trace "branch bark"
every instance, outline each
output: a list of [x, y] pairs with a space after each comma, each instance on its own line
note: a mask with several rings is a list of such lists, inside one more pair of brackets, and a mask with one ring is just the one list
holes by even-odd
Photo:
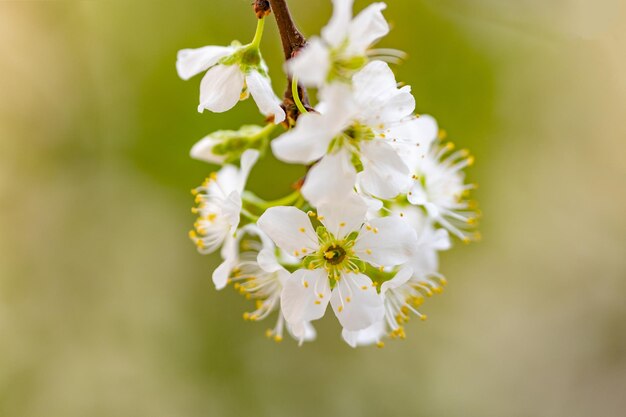
[[[269, 0], [278, 28], [280, 34], [285, 60], [287, 60], [295, 56], [301, 48], [306, 45], [306, 39], [298, 29], [290, 13], [286, 0]], [[292, 80], [288, 75], [288, 84], [284, 94], [283, 103], [288, 114], [292, 119], [296, 120], [299, 114], [293, 98], [291, 86]], [[307, 93], [305, 89], [298, 85], [298, 93], [302, 102], [307, 110], [314, 110], [310, 107]]]
[[286, 0], [269, 0], [270, 5], [275, 17], [281, 38], [285, 59], [287, 60], [294, 56], [296, 52], [306, 44], [306, 39], [298, 29], [291, 16]]

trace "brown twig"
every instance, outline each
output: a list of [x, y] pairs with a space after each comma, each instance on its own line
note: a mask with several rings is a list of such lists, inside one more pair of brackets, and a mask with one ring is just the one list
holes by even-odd
[[[298, 29], [290, 13], [286, 0], [269, 0], [270, 5], [276, 20], [284, 52], [285, 60], [290, 59], [296, 55], [300, 49], [306, 45], [306, 39]], [[291, 86], [292, 80], [288, 76], [288, 84], [284, 95], [283, 104], [289, 117], [296, 121], [299, 113], [293, 98]], [[307, 93], [305, 89], [298, 85], [298, 93], [303, 104], [309, 110], [314, 110], [310, 107]]]

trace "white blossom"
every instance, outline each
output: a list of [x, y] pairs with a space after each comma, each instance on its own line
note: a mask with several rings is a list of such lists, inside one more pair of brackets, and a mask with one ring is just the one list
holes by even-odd
[[439, 274], [424, 276], [419, 276], [415, 274], [411, 267], [404, 267], [398, 271], [392, 279], [384, 282], [381, 286], [380, 296], [384, 305], [384, 318], [364, 329], [355, 331], [343, 328], [342, 338], [352, 347], [363, 345], [377, 344], [380, 348], [384, 345], [383, 338], [387, 337], [404, 339], [406, 335], [403, 325], [409, 321], [411, 313], [416, 315], [421, 320], [426, 320], [427, 316], [421, 313], [417, 309], [423, 302], [425, 298], [441, 292], [446, 282], [445, 278]]
[[363, 192], [381, 198], [392, 198], [411, 185], [409, 169], [399, 154], [406, 152], [412, 152], [412, 148], [427, 147], [430, 139], [423, 131], [423, 123], [413, 115], [415, 101], [408, 86], [398, 88], [393, 73], [387, 64], [381, 61], [372, 61], [353, 77], [353, 87], [335, 83], [322, 91], [322, 101], [318, 107], [321, 113], [308, 113], [300, 116], [296, 127], [272, 141], [272, 150], [279, 159], [287, 162], [308, 164], [321, 159], [309, 172], [302, 190], [303, 195], [315, 206], [327, 199], [333, 199], [344, 196], [352, 190], [357, 180]]
[[383, 303], [371, 280], [365, 273], [370, 268], [398, 265], [407, 262], [410, 256], [410, 248], [416, 244], [414, 232], [405, 226], [401, 220], [390, 217], [374, 219], [365, 223], [366, 206], [358, 196], [352, 195], [340, 201], [320, 205], [316, 219], [319, 225], [315, 231], [311, 223], [311, 216], [294, 207], [274, 207], [267, 210], [258, 221], [259, 227], [282, 249], [302, 259], [302, 267], [296, 270], [285, 283], [281, 296], [281, 306], [287, 322], [294, 325], [322, 318], [329, 302], [342, 326], [349, 330], [359, 330], [369, 327], [383, 317]]
[[259, 321], [278, 311], [276, 324], [273, 328], [266, 331], [266, 335], [279, 343], [283, 338], [285, 326], [290, 335], [301, 343], [315, 339], [316, 333], [312, 325], [308, 322], [304, 322], [297, 326], [285, 325], [285, 319], [280, 308], [280, 295], [285, 282], [290, 274], [279, 261], [276, 255], [276, 249], [272, 241], [254, 224], [248, 224], [238, 231], [235, 246], [229, 247], [230, 252], [223, 263], [215, 271], [223, 274], [227, 281], [233, 283], [235, 289], [255, 302], [255, 309], [251, 312], [244, 313], [244, 320]]
[[448, 232], [444, 229], [434, 227], [433, 221], [420, 209], [414, 206], [395, 206], [392, 210], [392, 215], [401, 217], [409, 227], [416, 231], [417, 243], [412, 249], [412, 254], [410, 260], [406, 265], [412, 269], [413, 274], [416, 278], [437, 274], [439, 267], [438, 256], [438, 252], [450, 249], [451, 244]]
[[306, 47], [286, 63], [287, 71], [298, 78], [304, 85], [313, 86], [321, 86], [330, 81], [339, 80], [349, 81], [352, 74], [368, 62], [368, 50], [370, 46], [389, 32], [389, 27], [381, 12], [387, 7], [384, 3], [374, 3], [370, 5], [353, 18], [352, 13], [353, 0], [333, 0], [333, 14], [327, 26], [322, 29], [321, 37], [312, 37], [308, 42]]
[[473, 203], [466, 199], [469, 190], [475, 188], [475, 184], [466, 184], [463, 169], [473, 164], [474, 159], [466, 149], [453, 152], [454, 146], [451, 142], [444, 145], [435, 142], [427, 154], [414, 162], [412, 178], [413, 182], [407, 194], [407, 198], [410, 203], [424, 208], [428, 216], [461, 239], [467, 242], [479, 236], [469, 233], [468, 228], [475, 224], [478, 214]]
[[[199, 215], [194, 225], [195, 230], [190, 231], [190, 237], [195, 243], [201, 253], [206, 254], [213, 252], [227, 239], [232, 240], [239, 225], [242, 206], [242, 201], [241, 197], [249, 174], [259, 155], [257, 150], [246, 150], [241, 157], [241, 169], [231, 165], [226, 165], [217, 172], [212, 174], [203, 184], [191, 191], [195, 196], [197, 206], [191, 210]], [[216, 287], [223, 287], [226, 282], [218, 282]], [[222, 251], [227, 251], [227, 246], [234, 244], [230, 241]]]
[[210, 46], [194, 49], [184, 49], [178, 52], [176, 67], [179, 75], [182, 79], [186, 80], [202, 72], [206, 71], [200, 86], [200, 102], [197, 110], [201, 112], [205, 109], [214, 112], [224, 112], [234, 107], [240, 100], [245, 99], [251, 94], [262, 114], [273, 119], [274, 123], [281, 123], [285, 118], [285, 113], [280, 104], [281, 102], [272, 89], [267, 67], [256, 45], [251, 45], [222, 47], [218, 46]]

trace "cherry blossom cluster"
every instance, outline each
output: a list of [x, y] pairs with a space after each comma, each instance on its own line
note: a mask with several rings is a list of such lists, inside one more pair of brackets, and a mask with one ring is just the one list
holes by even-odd
[[[300, 343], [316, 338], [313, 322], [324, 316], [329, 303], [342, 328], [342, 338], [351, 346], [374, 344], [382, 346], [386, 338], [405, 338], [405, 325], [411, 316], [427, 319], [418, 309], [426, 298], [441, 292], [447, 280], [439, 272], [438, 252], [450, 249], [453, 236], [466, 243], [479, 237], [475, 226], [479, 213], [468, 194], [476, 186], [465, 182], [464, 168], [474, 163], [472, 156], [448, 143], [433, 117], [415, 114], [415, 100], [408, 85], [400, 86], [389, 64], [398, 63], [404, 56], [399, 50], [371, 48], [390, 31], [383, 14], [385, 3], [373, 3], [353, 17], [353, 0], [333, 0], [334, 9], [330, 22], [284, 65], [292, 85], [293, 101], [280, 100], [274, 92], [260, 49], [266, 13], [259, 16], [255, 38], [248, 44], [233, 43], [229, 46], [210, 46], [179, 51], [176, 66], [181, 79], [204, 73], [200, 86], [199, 111], [225, 112], [251, 95], [265, 119], [265, 125], [243, 125], [239, 130], [222, 130], [211, 133], [192, 147], [191, 157], [222, 167], [191, 192], [196, 197], [193, 211], [198, 217], [189, 236], [203, 255], [220, 250], [222, 261], [211, 276], [218, 291], [230, 285], [254, 304], [242, 317], [253, 322], [275, 315], [276, 323], [266, 334], [280, 342], [285, 331]], [[294, 192], [278, 200], [267, 201], [246, 189], [246, 182], [258, 159], [269, 152], [283, 162], [307, 166], [305, 178], [294, 178]], [[317, 103], [313, 106], [303, 104], [298, 87], [311, 87], [317, 90]]]

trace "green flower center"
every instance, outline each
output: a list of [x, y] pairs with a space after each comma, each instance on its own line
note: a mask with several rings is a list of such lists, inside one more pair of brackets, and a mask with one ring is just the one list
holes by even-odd
[[319, 249], [314, 253], [304, 259], [304, 264], [307, 268], [314, 269], [325, 269], [328, 273], [332, 286], [339, 280], [342, 274], [352, 272], [358, 272], [365, 269], [365, 263], [357, 257], [353, 248], [356, 242], [358, 232], [353, 232], [339, 240], [323, 226], [319, 226], [316, 231], [319, 242]]
[[347, 48], [349, 45], [349, 39], [346, 38], [338, 47], [334, 48], [330, 51], [330, 56], [331, 66], [327, 78], [327, 82], [335, 81], [350, 82], [351, 76], [367, 64], [368, 60], [367, 56], [354, 55], [350, 56], [347, 55]]
[[327, 263], [333, 265], [337, 265], [342, 263], [346, 257], [346, 251], [342, 247], [335, 244], [332, 245], [325, 249], [323, 255]]

